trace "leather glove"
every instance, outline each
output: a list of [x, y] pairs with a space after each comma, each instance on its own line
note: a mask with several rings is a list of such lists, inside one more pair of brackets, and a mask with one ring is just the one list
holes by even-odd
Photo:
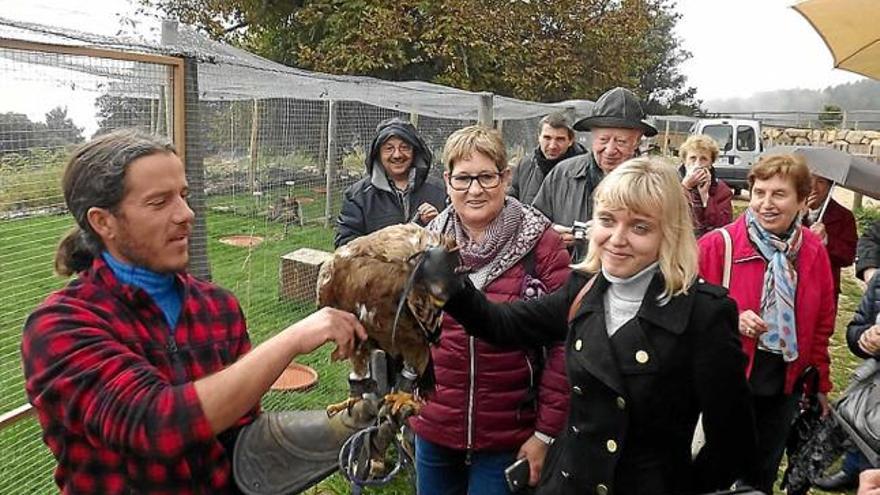
[[466, 281], [466, 276], [461, 268], [461, 262], [457, 249], [449, 251], [442, 247], [437, 246], [428, 248], [425, 252], [421, 261], [416, 269], [415, 279], [417, 284], [425, 286], [435, 300], [435, 304], [440, 307], [444, 306], [451, 298], [464, 288]]

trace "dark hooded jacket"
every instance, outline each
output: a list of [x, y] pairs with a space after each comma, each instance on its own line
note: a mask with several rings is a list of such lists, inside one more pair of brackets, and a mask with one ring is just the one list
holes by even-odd
[[[335, 242], [337, 248], [356, 238], [392, 225], [414, 221], [420, 224], [417, 209], [423, 203], [431, 203], [439, 212], [445, 208], [446, 192], [441, 180], [429, 176], [432, 160], [432, 153], [418, 134], [414, 126], [405, 120], [394, 118], [381, 122], [377, 128], [377, 134], [372, 143], [365, 161], [366, 175], [346, 189], [337, 223]], [[413, 147], [413, 162], [410, 169], [409, 185], [406, 191], [399, 191], [388, 178], [380, 159], [380, 148], [390, 137], [397, 137], [405, 141]]]
[[507, 194], [514, 197], [524, 204], [531, 204], [538, 192], [545, 177], [557, 164], [563, 160], [586, 153], [587, 149], [579, 143], [574, 142], [563, 155], [554, 160], [550, 160], [545, 157], [539, 146], [535, 147], [532, 154], [524, 156], [514, 170], [510, 186]]

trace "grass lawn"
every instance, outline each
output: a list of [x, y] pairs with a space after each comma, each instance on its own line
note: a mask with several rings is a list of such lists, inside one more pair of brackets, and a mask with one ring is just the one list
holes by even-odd
[[[279, 259], [281, 255], [302, 247], [330, 250], [333, 231], [317, 226], [291, 227], [285, 238], [281, 224], [267, 221], [264, 213], [268, 198], [262, 198], [263, 207], [255, 206], [249, 197], [247, 201], [219, 196], [209, 199], [209, 207], [222, 207], [208, 212], [209, 238], [208, 249], [213, 281], [235, 292], [242, 303], [253, 342], [257, 344], [314, 310], [313, 296], [308, 294], [295, 301], [279, 301]], [[68, 216], [46, 216], [21, 220], [0, 222], [0, 271], [4, 283], [0, 285], [0, 411], [7, 411], [25, 402], [19, 359], [20, 332], [27, 314], [50, 292], [66, 282], [52, 275], [52, 259], [56, 242], [71, 224]], [[0, 494], [54, 492], [51, 476], [54, 463], [40, 439], [40, 430], [35, 420], [28, 419], [0, 432]], [[306, 393], [268, 392], [262, 404], [267, 410], [320, 408], [347, 395], [347, 364], [329, 362], [329, 347], [298, 360], [315, 368], [320, 374], [318, 386]], [[836, 330], [831, 343], [832, 373], [836, 394], [845, 386], [849, 374], [859, 361], [848, 352], [843, 336], [845, 326], [861, 296], [862, 288], [848, 272], [843, 278], [843, 290]], [[347, 485], [337, 474], [308, 492], [314, 495], [350, 493]], [[265, 242], [254, 248], [231, 247], [218, 241], [225, 236], [243, 234], [263, 237]], [[368, 491], [389, 495], [411, 493], [406, 475], [387, 487]], [[310, 220], [323, 214], [323, 197], [308, 205], [305, 217]], [[295, 191], [296, 196], [304, 196], [309, 191]]]

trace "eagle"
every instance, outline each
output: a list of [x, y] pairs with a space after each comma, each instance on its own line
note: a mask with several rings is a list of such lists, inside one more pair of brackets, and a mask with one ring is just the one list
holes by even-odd
[[[384, 350], [404, 379], [402, 383], [416, 381], [423, 392], [433, 385], [433, 371], [430, 360], [430, 345], [439, 339], [442, 308], [449, 296], [448, 283], [419, 271], [423, 261], [429, 259], [458, 266], [458, 254], [454, 239], [410, 223], [390, 226], [354, 240], [336, 250], [331, 258], [320, 267], [317, 283], [317, 301], [319, 307], [329, 306], [355, 314], [367, 331], [368, 339], [359, 343], [351, 357], [350, 398], [341, 403], [328, 406], [327, 411], [330, 415], [350, 407], [369, 391], [371, 381], [369, 365], [371, 352], [376, 349]], [[417, 412], [418, 406], [405, 386], [384, 397], [387, 404], [391, 402], [394, 413], [407, 405]]]

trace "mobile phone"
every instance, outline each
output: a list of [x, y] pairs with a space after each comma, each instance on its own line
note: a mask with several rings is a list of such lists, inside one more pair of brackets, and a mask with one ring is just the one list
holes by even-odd
[[517, 492], [528, 485], [530, 470], [528, 459], [524, 458], [521, 458], [506, 468], [504, 472], [506, 481], [511, 492]]

